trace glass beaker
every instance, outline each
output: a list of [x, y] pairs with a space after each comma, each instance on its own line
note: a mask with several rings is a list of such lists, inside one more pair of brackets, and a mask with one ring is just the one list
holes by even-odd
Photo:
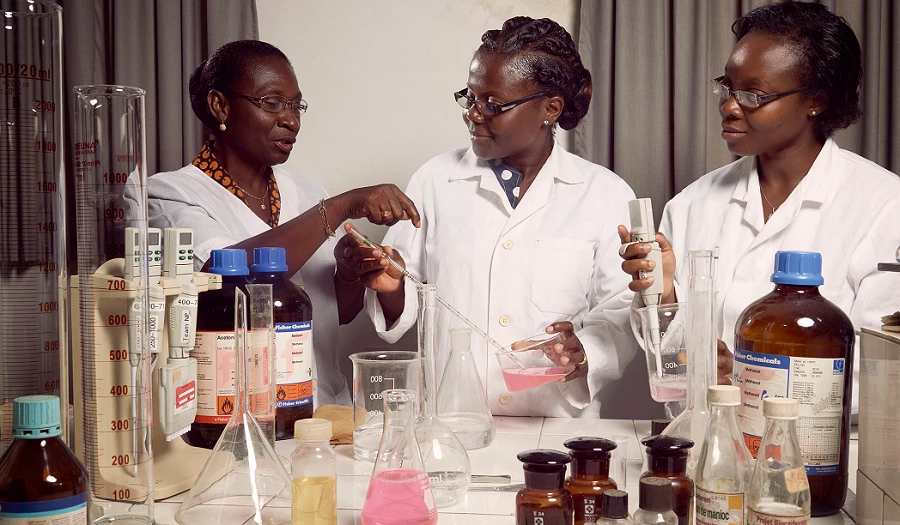
[[470, 462], [465, 448], [455, 434], [436, 414], [436, 377], [435, 372], [436, 340], [436, 285], [427, 285], [417, 286], [419, 304], [418, 315], [418, 342], [421, 367], [422, 415], [416, 420], [416, 435], [438, 508], [449, 506], [458, 502], [465, 496], [470, 480]]
[[[148, 270], [147, 245], [144, 90], [135, 87], [99, 85], [75, 87], [75, 167], [78, 310], [78, 322], [72, 331], [81, 335], [73, 349], [74, 379], [82, 384], [75, 390], [74, 406], [82, 428], [75, 434], [84, 441], [76, 444], [90, 477], [91, 500], [101, 508], [103, 517], [91, 515], [94, 522], [131, 520], [136, 523], [152, 523], [153, 511], [151, 356], [148, 344]], [[136, 204], [130, 209], [126, 197]]]
[[67, 337], [67, 325], [66, 208], [65, 203], [62, 77], [61, 8], [54, 3], [42, 0], [1, 0], [0, 7], [4, 16], [0, 51], [4, 92], [0, 99], [0, 202], [0, 307], [0, 455], [12, 443], [12, 400], [24, 395], [47, 394], [61, 397], [63, 436], [67, 436], [69, 399]]
[[443, 374], [437, 398], [437, 412], [439, 416], [456, 435], [467, 450], [483, 448], [491, 443], [495, 434], [493, 420], [482, 383], [470, 349], [472, 331], [468, 329], [450, 329], [450, 355]]
[[[652, 398], [659, 402], [681, 401], [686, 398], [687, 378], [687, 354], [685, 338], [685, 330], [686, 302], [656, 306], [649, 306], [638, 309], [641, 325], [647, 363], [650, 390]], [[659, 349], [650, 344], [652, 337], [650, 332], [652, 326], [659, 326]], [[656, 322], [651, 321], [655, 316]]]
[[378, 452], [378, 446], [381, 440], [384, 420], [382, 409], [382, 391], [392, 389], [409, 389], [417, 392], [419, 387], [419, 360], [417, 352], [397, 351], [356, 352], [350, 356], [353, 366], [353, 383], [352, 396], [354, 408], [354, 434], [353, 438], [354, 458], [374, 462]]
[[416, 436], [414, 423], [417, 411], [416, 392], [406, 389], [392, 389], [383, 391], [383, 405], [384, 409], [383, 432], [362, 512], [362, 525], [391, 525], [406, 524], [427, 525], [436, 524], [438, 519], [435, 500]]
[[554, 353], [554, 346], [562, 341], [562, 333], [553, 334], [541, 333], [507, 346], [495, 353], [498, 360], [507, 389], [512, 392], [534, 388], [563, 378], [574, 369], [576, 365], [564, 366], [556, 364], [548, 357]]

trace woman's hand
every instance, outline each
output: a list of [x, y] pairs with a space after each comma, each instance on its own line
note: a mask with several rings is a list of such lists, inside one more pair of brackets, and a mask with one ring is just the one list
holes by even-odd
[[717, 384], [722, 385], [733, 385], [733, 354], [722, 340], [717, 340]]
[[354, 277], [346, 280], [359, 279], [363, 285], [380, 293], [390, 294], [399, 290], [403, 283], [403, 274], [390, 265], [386, 257], [382, 256], [382, 251], [405, 268], [405, 263], [402, 257], [389, 246], [382, 247], [373, 243], [373, 247], [367, 246], [350, 233], [351, 223], [345, 223], [344, 228], [347, 233], [338, 242], [334, 250], [337, 266], [342, 278], [353, 275]]
[[329, 199], [330, 203], [336, 207], [342, 222], [349, 219], [357, 219], [364, 218], [374, 224], [391, 226], [402, 220], [410, 220], [415, 227], [420, 227], [420, 216], [414, 203], [394, 184], [380, 184], [380, 185], [358, 188], [343, 193]]
[[556, 322], [546, 328], [547, 334], [560, 333], [562, 342], [555, 345], [551, 352], [546, 355], [555, 363], [561, 366], [570, 366], [575, 365], [574, 370], [566, 375], [560, 382], [566, 382], [583, 377], [587, 374], [588, 368], [587, 357], [582, 344], [574, 332], [574, 328], [571, 322]]
[[[653, 270], [655, 263], [645, 257], [650, 251], [650, 243], [636, 243], [625, 246], [619, 252], [624, 261], [621, 267], [624, 272], [631, 275], [633, 279], [628, 288], [634, 292], [640, 292], [650, 287], [653, 282], [653, 277], [649, 276], [641, 279], [638, 272], [642, 270]], [[674, 279], [676, 264], [674, 252], [667, 238], [661, 233], [656, 233], [655, 240], [660, 246], [662, 258], [664, 283], [661, 304], [670, 304], [677, 301], [674, 291]], [[624, 225], [618, 225], [618, 233], [623, 246], [631, 242], [631, 233]]]

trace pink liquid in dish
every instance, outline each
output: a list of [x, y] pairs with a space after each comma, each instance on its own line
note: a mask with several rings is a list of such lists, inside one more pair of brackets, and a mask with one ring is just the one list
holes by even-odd
[[565, 367], [548, 367], [544, 368], [508, 369], [503, 369], [502, 372], [507, 388], [511, 391], [520, 391], [525, 390], [546, 384], [564, 377], [567, 373]]
[[439, 521], [428, 477], [424, 472], [405, 469], [383, 471], [375, 475], [370, 481], [361, 516], [363, 525], [435, 525]]

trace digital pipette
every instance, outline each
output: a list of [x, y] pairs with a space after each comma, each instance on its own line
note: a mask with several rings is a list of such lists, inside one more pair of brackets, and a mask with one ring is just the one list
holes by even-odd
[[[371, 240], [359, 231], [351, 224], [349, 228], [350, 233], [360, 241], [367, 246], [381, 251], [381, 257], [386, 259], [391, 266], [401, 273], [414, 284], [421, 286], [426, 284], [414, 276], [404, 267], [388, 256], [381, 246]], [[503, 347], [469, 319], [462, 314], [438, 294], [435, 299], [489, 343], [502, 351]]]
[[629, 210], [631, 226], [631, 243], [650, 243], [651, 251], [646, 255], [646, 259], [655, 263], [651, 270], [640, 270], [638, 276], [642, 279], [651, 275], [654, 279], [652, 285], [641, 292], [643, 302], [650, 310], [649, 320], [650, 324], [651, 343], [657, 362], [657, 374], [660, 379], [663, 375], [662, 357], [660, 350], [660, 335], [659, 320], [656, 309], [660, 302], [664, 286], [663, 268], [660, 245], [655, 241], [655, 233], [651, 200], [647, 198], [633, 200], [629, 202]]

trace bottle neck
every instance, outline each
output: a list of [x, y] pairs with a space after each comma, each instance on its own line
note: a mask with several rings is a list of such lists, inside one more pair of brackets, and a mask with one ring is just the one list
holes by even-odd
[[818, 286], [789, 284], [781, 283], [776, 283], [774, 291], [776, 293], [784, 295], [789, 294], [796, 294], [812, 296], [818, 296], [820, 295]]
[[658, 474], [672, 475], [675, 476], [686, 474], [687, 459], [687, 455], [683, 456], [661, 456], [653, 455], [648, 453], [648, 461], [650, 473]]
[[524, 473], [524, 478], [526, 489], [544, 490], [551, 491], [558, 491], [563, 488], [565, 479], [565, 470], [560, 470], [559, 472], [545, 473], [530, 472], [526, 470]]
[[576, 456], [573, 461], [572, 466], [572, 478], [597, 478], [594, 480], [603, 480], [608, 479], [610, 458], [585, 458]]
[[254, 280], [258, 282], [268, 283], [272, 283], [284, 279], [284, 272], [251, 272], [250, 277]]

